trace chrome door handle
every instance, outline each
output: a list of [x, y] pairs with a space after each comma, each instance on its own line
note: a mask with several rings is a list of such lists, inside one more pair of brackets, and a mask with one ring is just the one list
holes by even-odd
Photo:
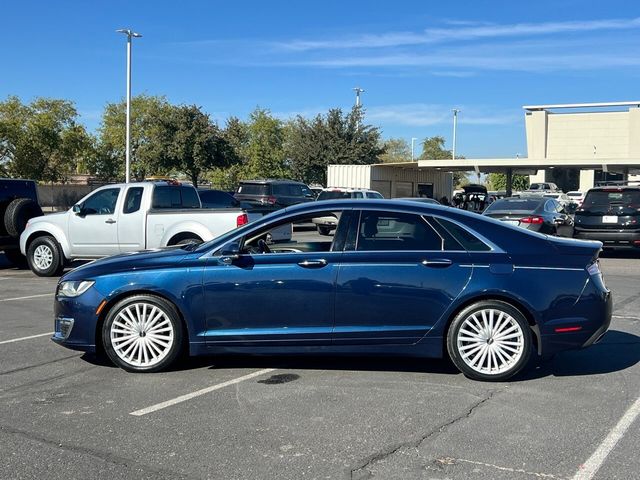
[[454, 263], [449, 259], [426, 259], [421, 262], [421, 264], [426, 267], [440, 268], [444, 268], [452, 265]]
[[112, 219], [109, 219], [105, 221], [105, 223], [110, 224], [115, 224], [116, 222], [116, 221]]
[[324, 259], [319, 259], [317, 260], [305, 260], [298, 262], [298, 265], [305, 268], [320, 268], [326, 266], [328, 262]]

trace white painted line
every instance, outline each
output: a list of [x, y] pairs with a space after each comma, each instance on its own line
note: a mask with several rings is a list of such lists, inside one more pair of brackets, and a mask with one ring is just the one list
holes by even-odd
[[218, 384], [184, 395], [175, 398], [155, 405], [132, 412], [130, 412], [130, 415], [137, 416], [142, 416], [186, 401], [222, 388], [245, 381], [276, 370], [277, 369], [271, 368], [263, 369], [250, 374], [246, 375]]
[[0, 341], [0, 345], [5, 344], [17, 342], [27, 340], [41, 337], [46, 336], [50, 336], [54, 334], [54, 332], [49, 332], [45, 333], [39, 334], [18, 338], [8, 340]]
[[15, 301], [41, 297], [50, 296], [54, 295], [54, 293], [48, 293], [44, 294], [32, 295], [29, 296], [19, 297], [4, 299], [0, 299], [0, 302]]
[[587, 461], [580, 468], [573, 478], [573, 480], [591, 480], [595, 475], [613, 449], [640, 413], [640, 396], [625, 413], [614, 428], [610, 432], [598, 448]]

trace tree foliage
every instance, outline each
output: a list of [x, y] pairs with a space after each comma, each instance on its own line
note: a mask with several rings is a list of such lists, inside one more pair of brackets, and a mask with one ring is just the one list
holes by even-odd
[[[452, 159], [452, 151], [445, 149], [445, 140], [442, 136], [426, 137], [422, 144], [422, 152], [419, 159], [432, 160], [439, 160]], [[454, 187], [462, 185], [469, 181], [465, 172], [455, 171], [453, 173], [453, 181]], [[465, 157], [457, 154], [456, 159], [464, 159]]]
[[[498, 173], [490, 173], [487, 178], [488, 184], [488, 188], [491, 190], [506, 190], [506, 174]], [[512, 182], [513, 191], [523, 191], [529, 189], [529, 177], [526, 175], [522, 175], [514, 174]]]
[[37, 98], [29, 104], [23, 104], [18, 97], [13, 96], [0, 103], [0, 163], [8, 175], [45, 181], [66, 181], [70, 175], [74, 173], [78, 164], [90, 151], [92, 143], [90, 135], [86, 131], [77, 121], [78, 114], [73, 103], [65, 100], [45, 98]]
[[244, 161], [242, 167], [242, 175], [247, 178], [285, 178], [289, 176], [289, 167], [285, 153], [286, 128], [281, 120], [271, 115], [269, 110], [258, 108], [250, 114], [247, 126], [247, 133], [246, 146], [238, 153]]
[[310, 120], [299, 116], [289, 123], [289, 136], [287, 146], [287, 155], [291, 163], [291, 170], [293, 177], [311, 183], [325, 184], [328, 164], [351, 164], [362, 165], [375, 163], [384, 151], [384, 147], [380, 146], [380, 133], [378, 128], [363, 124], [363, 110], [359, 107], [355, 107], [345, 115], [341, 109], [332, 109], [325, 115], [319, 115]]
[[411, 148], [408, 142], [401, 138], [389, 138], [382, 143], [382, 148], [386, 151], [379, 156], [379, 160], [384, 163], [390, 163], [407, 162], [411, 161]]

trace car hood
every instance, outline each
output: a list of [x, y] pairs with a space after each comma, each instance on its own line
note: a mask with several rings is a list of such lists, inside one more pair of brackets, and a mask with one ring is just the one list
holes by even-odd
[[169, 247], [122, 254], [108, 257], [90, 262], [79, 267], [66, 274], [61, 280], [78, 280], [89, 279], [96, 276], [134, 270], [163, 268], [178, 263], [186, 256], [191, 253], [180, 246]]
[[58, 212], [31, 218], [28, 222], [30, 225], [38, 223], [49, 222], [60, 223], [55, 221], [66, 217], [67, 211]]

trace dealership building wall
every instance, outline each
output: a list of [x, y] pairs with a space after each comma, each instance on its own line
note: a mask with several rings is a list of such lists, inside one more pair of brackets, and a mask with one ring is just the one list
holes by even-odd
[[412, 163], [401, 164], [349, 165], [328, 165], [327, 187], [367, 188], [378, 191], [386, 198], [391, 198], [423, 196], [439, 199], [446, 196], [449, 200], [452, 196], [453, 186], [453, 175], [448, 172], [432, 169], [421, 169]]

